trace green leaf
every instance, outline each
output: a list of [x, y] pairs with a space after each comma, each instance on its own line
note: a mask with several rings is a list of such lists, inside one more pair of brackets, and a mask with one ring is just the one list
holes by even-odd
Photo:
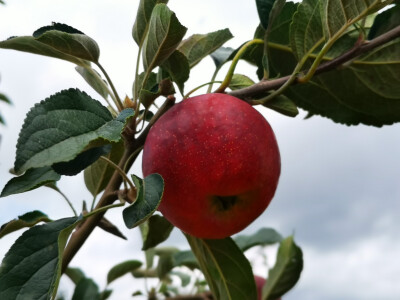
[[10, 221], [2, 225], [0, 229], [0, 238], [8, 234], [27, 227], [32, 227], [38, 223], [41, 222], [51, 222], [51, 219], [48, 218], [48, 216], [40, 211], [35, 210], [24, 214], [20, 216], [16, 219]]
[[34, 32], [33, 35], [36, 40], [53, 48], [61, 53], [81, 59], [97, 63], [99, 58], [100, 52], [98, 45], [93, 39], [79, 31], [67, 25], [58, 23], [54, 23], [50, 26], [43, 27]]
[[76, 175], [99, 159], [99, 157], [105, 155], [109, 153], [111, 149], [111, 145], [108, 144], [103, 146], [91, 148], [80, 153], [73, 159], [69, 161], [65, 162], [61, 162], [53, 164], [52, 167], [58, 174], [72, 176]]
[[117, 118], [113, 119], [109, 111], [97, 101], [93, 99], [85, 93], [75, 89], [69, 89], [56, 94], [37, 104], [33, 107], [27, 115], [20, 133], [17, 145], [15, 168], [16, 172], [22, 172], [31, 168], [35, 168], [47, 166], [60, 162], [72, 160], [92, 142], [96, 140], [100, 140], [108, 142], [118, 142], [121, 138], [121, 133], [127, 121], [134, 113], [132, 109], [124, 109]]
[[154, 114], [152, 111], [146, 110], [140, 110], [139, 113], [139, 117], [142, 117], [144, 113], [145, 114], [144, 116], [144, 120], [148, 122], [153, 118]]
[[107, 87], [107, 82], [101, 78], [101, 75], [95, 70], [90, 67], [92, 66], [86, 66], [84, 67], [80, 66], [76, 66], [75, 69], [94, 90], [105, 99], [107, 99], [109, 94], [109, 91]]
[[132, 294], [132, 297], [139, 296], [143, 295], [142, 291], [139, 290], [135, 292]]
[[140, 0], [134, 25], [133, 24], [132, 34], [133, 38], [140, 48], [141, 47], [145, 39], [147, 32], [148, 32], [149, 22], [152, 12], [156, 4], [161, 3], [167, 3], [169, 0]]
[[223, 45], [227, 41], [233, 37], [229, 29], [223, 29], [217, 31], [206, 34], [195, 34], [191, 36], [185, 40], [179, 45], [178, 50], [184, 54], [187, 58], [189, 63], [190, 68], [194, 67], [198, 63], [205, 57], [212, 53]]
[[191, 281], [191, 277], [187, 274], [182, 272], [176, 271], [172, 271], [171, 270], [170, 275], [178, 276], [181, 281], [181, 285], [182, 287], [186, 287], [190, 282]]
[[178, 296], [179, 293], [178, 288], [175, 287], [165, 282], [166, 280], [168, 283], [167, 278], [161, 285], [159, 289], [158, 288], [158, 293], [160, 293], [167, 297], [170, 297], [172, 293], [173, 294], [177, 296]]
[[200, 239], [187, 235], [185, 235], [198, 261], [202, 271], [210, 287], [212, 292], [216, 299], [237, 300], [242, 300], [249, 299], [253, 300], [257, 298], [257, 292], [251, 267], [248, 261], [242, 252], [231, 238], [227, 238], [219, 240], [210, 240]]
[[262, 106], [264, 106], [280, 113], [287, 116], [292, 117], [296, 117], [299, 113], [299, 111], [295, 103], [290, 99], [284, 95], [279, 95], [266, 103]]
[[175, 50], [181, 41], [186, 32], [187, 28], [181, 25], [173, 12], [164, 4], [157, 4], [153, 10], [151, 16], [149, 23], [149, 29], [148, 36], [144, 42], [143, 49], [143, 63], [146, 73], [148, 73], [156, 67], [162, 64]]
[[[241, 58], [243, 60], [257, 67], [257, 75], [259, 79], [262, 79], [264, 75], [263, 57], [264, 53], [264, 48], [263, 44], [254, 44], [249, 46]], [[228, 60], [232, 60], [237, 53], [242, 47], [245, 43], [244, 43], [233, 52], [232, 53], [228, 59]]]
[[0, 101], [7, 102], [5, 103], [11, 104], [11, 101], [5, 94], [1, 93], [0, 94]]
[[0, 299], [49, 299], [55, 296], [61, 274], [61, 260], [67, 240], [72, 231], [81, 219], [76, 217], [62, 219], [42, 225], [38, 225], [24, 232], [15, 242], [5, 256], [0, 267]]
[[35, 54], [56, 58], [68, 61], [78, 65], [83, 66], [87, 65], [87, 62], [81, 59], [71, 55], [62, 52], [48, 45], [38, 41], [32, 36], [21, 36], [17, 37], [12, 37], [6, 40], [0, 42], [0, 48], [6, 49], [10, 49]]
[[136, 278], [158, 278], [157, 271], [154, 269], [137, 269], [132, 272], [132, 276]]
[[98, 226], [98, 227], [107, 232], [113, 235], [121, 238], [125, 240], [127, 240], [127, 239], [119, 229], [119, 228], [104, 217], [99, 221]]
[[175, 247], [171, 246], [167, 246], [163, 247], [159, 247], [155, 248], [155, 255], [160, 256], [167, 255], [172, 256], [176, 253], [179, 252], [179, 249]]
[[323, 41], [324, 35], [321, 22], [320, 1], [318, 0], [305, 0], [298, 6], [297, 13], [293, 17], [293, 21], [290, 27], [290, 42], [291, 48], [298, 61], [299, 61]]
[[171, 223], [162, 216], [158, 215], [152, 215], [148, 220], [148, 231], [144, 239], [143, 244], [142, 250], [146, 250], [152, 248], [165, 241], [169, 236], [174, 227]]
[[368, 33], [368, 39], [370, 40], [378, 36], [383, 34], [388, 31], [400, 25], [400, 5], [397, 5], [393, 7], [382, 12], [378, 15], [375, 17], [374, 22]]
[[307, 84], [292, 86], [285, 94], [291, 98], [296, 104], [312, 113], [328, 117], [337, 122], [349, 125], [356, 125], [361, 123], [369, 125], [379, 126], [392, 124], [400, 121], [400, 76], [398, 71], [400, 64], [400, 39], [396, 39], [374, 50], [352, 62], [349, 66], [319, 75]]
[[174, 261], [174, 265], [175, 267], [184, 266], [188, 267], [190, 269], [200, 269], [198, 262], [192, 250], [186, 250], [184, 251], [180, 251], [176, 253], [173, 255]]
[[133, 204], [123, 210], [123, 215], [124, 221], [126, 226], [130, 229], [135, 227], [149, 218], [153, 214], [160, 204], [163, 193], [164, 187], [164, 182], [162, 178], [159, 174], [150, 174], [142, 180], [138, 177], [134, 175], [131, 175], [137, 189], [137, 195], [136, 199]]
[[282, 236], [275, 230], [271, 228], [261, 228], [255, 233], [251, 235], [239, 235], [233, 239], [235, 242], [242, 251], [245, 251], [255, 246], [263, 246], [278, 243], [282, 240]]
[[82, 270], [78, 268], [74, 268], [68, 267], [65, 271], [65, 273], [64, 274], [68, 276], [75, 285], [77, 285], [79, 282], [80, 281], [86, 277]]
[[[293, 17], [297, 10], [298, 4], [299, 3], [287, 2], [282, 9], [280, 13], [271, 25], [268, 37], [269, 47], [268, 45], [269, 64], [268, 62], [270, 72], [269, 77], [281, 77], [292, 73], [297, 61], [290, 47], [290, 27]], [[263, 38], [265, 33], [261, 34]]]
[[130, 273], [139, 268], [142, 266], [142, 262], [135, 260], [130, 260], [122, 262], [116, 265], [111, 268], [107, 275], [107, 284], [109, 284], [115, 280], [123, 276], [128, 273]]
[[[115, 169], [103, 160], [97, 160], [96, 162], [89, 166], [84, 170], [84, 178], [85, 184], [87, 188], [93, 196], [97, 195], [102, 191], [103, 191], [114, 173]], [[120, 142], [112, 144], [112, 149], [106, 157], [115, 163], [118, 164], [123, 154], [124, 150], [124, 144], [122, 140]]]
[[154, 103], [155, 99], [159, 97], [160, 95], [159, 89], [157, 92], [153, 92], [143, 89], [141, 89], [139, 93], [139, 97], [143, 106], [147, 109]]
[[[149, 269], [153, 267], [154, 260], [155, 254], [155, 249], [153, 248], [151, 248], [144, 251], [146, 264], [146, 269]], [[141, 233], [142, 239], [143, 240], [145, 240], [147, 237], [149, 231], [148, 220], [147, 221], [140, 224], [139, 227]]]
[[219, 48], [210, 54], [211, 58], [212, 58], [217, 69], [221, 68], [223, 64], [224, 64], [230, 59], [232, 54], [234, 51], [234, 49], [229, 47], [221, 47]]
[[[149, 75], [146, 82], [145, 83], [143, 81], [146, 75], [146, 73], [142, 72], [144, 73], [139, 74], [138, 79], [138, 85], [139, 89], [144, 89], [149, 91], [156, 92], [158, 91], [158, 83], [159, 81], [156, 73], [152, 72]], [[143, 83], [145, 84], [144, 85], [143, 87]]]
[[156, 249], [152, 248], [145, 251], [146, 268], [148, 269], [153, 267], [155, 255], [155, 250]]
[[89, 299], [94, 300], [100, 300], [100, 294], [99, 289], [97, 285], [92, 279], [88, 278], [83, 278], [85, 279], [80, 280], [76, 286], [72, 298], [72, 300], [85, 300]]
[[[268, 14], [269, 15], [268, 20], [268, 24], [267, 26], [263, 37], [264, 41], [264, 52], [262, 60], [262, 62], [264, 69], [264, 77], [269, 79], [270, 75], [269, 56], [269, 45], [268, 47], [269, 36], [271, 32], [271, 29], [276, 20], [279, 18], [282, 11], [285, 5], [286, 1], [287, 0], [276, 0], [278, 1], [273, 1], [273, 4]], [[261, 24], [260, 28], [263, 25]]]
[[263, 28], [266, 29], [268, 28], [269, 23], [269, 19], [270, 13], [275, 2], [275, 0], [256, 0], [257, 11], [260, 19], [260, 22]]
[[184, 84], [189, 78], [190, 68], [188, 60], [184, 54], [178, 50], [176, 50], [162, 63], [161, 68], [166, 71], [171, 78], [173, 82], [177, 84], [179, 89], [182, 95], [184, 92]]
[[111, 295], [113, 291], [114, 290], [103, 290], [100, 294], [100, 298], [101, 300], [105, 300], [109, 298]]
[[26, 192], [40, 187], [49, 183], [53, 183], [57, 181], [61, 178], [61, 175], [55, 172], [52, 168], [47, 166], [48, 167], [43, 167], [31, 169], [27, 170], [23, 175], [10, 179], [3, 189], [1, 193], [0, 197], [3, 197], [15, 194], [20, 193]]
[[[324, 73], [315, 78], [310, 83], [298, 85], [292, 87], [285, 92], [285, 95], [289, 96], [298, 106], [306, 110], [313, 115], [320, 115], [331, 119], [336, 122], [348, 125], [357, 125], [361, 123], [366, 124], [376, 124], [377, 127], [381, 122], [370, 116], [368, 116], [350, 108], [341, 101], [339, 96], [338, 97], [328, 89], [321, 80], [324, 75]], [[338, 79], [340, 75], [336, 75]]]
[[279, 298], [293, 287], [297, 282], [300, 277], [301, 272], [303, 268], [303, 258], [301, 249], [294, 243], [292, 235], [281, 242], [281, 244], [278, 250], [277, 259], [274, 267], [269, 272], [267, 283], [263, 286], [262, 299], [270, 300], [274, 300]]
[[54, 22], [53, 21], [52, 25], [46, 26], [44, 26], [36, 30], [33, 34], [34, 37], [37, 38], [42, 35], [48, 31], [53, 30], [59, 31], [71, 34], [83, 34], [81, 35], [85, 34], [79, 30], [65, 24]]
[[158, 253], [157, 252], [158, 249], [156, 249], [156, 254], [158, 254], [159, 258], [158, 263], [156, 268], [158, 277], [162, 280], [166, 278], [168, 274], [174, 267], [173, 254], [178, 252], [179, 250], [175, 248], [168, 248], [169, 251], [165, 251]]
[[229, 88], [232, 90], [242, 89], [243, 88], [248, 87], [254, 84], [254, 81], [245, 75], [239, 74], [234, 74], [229, 85]]
[[354, 23], [370, 14], [375, 12], [388, 5], [391, 4], [392, 0], [383, 0], [379, 1], [375, 0], [355, 0], [351, 1], [343, 0], [326, 0], [321, 2], [321, 11], [323, 23], [323, 27], [326, 38], [331, 38], [337, 33], [342, 31], [350, 26]]
[[[396, 39], [355, 60], [350, 64], [339, 69], [318, 75], [306, 84], [298, 84], [291, 87], [284, 94], [298, 106], [306, 110], [311, 114], [325, 116], [337, 122], [349, 125], [365, 124], [369, 125], [380, 126], [400, 121], [399, 102], [400, 98], [398, 90], [400, 79], [398, 75], [399, 61], [399, 45], [400, 39]], [[269, 37], [270, 64], [272, 76], [282, 76], [291, 74], [297, 62], [294, 58], [289, 45], [288, 27], [296, 10], [296, 4], [288, 2], [284, 7], [279, 17], [272, 25], [271, 32]], [[353, 36], [349, 32], [336, 41], [334, 45], [324, 57], [324, 61], [331, 60], [353, 46], [359, 35]]]
[[140, 89], [139, 95], [140, 103], [145, 107], [147, 111], [154, 102], [159, 96], [166, 96], [174, 94], [175, 92], [174, 86], [172, 82], [169, 77], [162, 79], [158, 82], [159, 79], [157, 74], [151, 72], [146, 82], [144, 82], [146, 74], [144, 73], [140, 74], [138, 78], [138, 82], [139, 86], [145, 85]]

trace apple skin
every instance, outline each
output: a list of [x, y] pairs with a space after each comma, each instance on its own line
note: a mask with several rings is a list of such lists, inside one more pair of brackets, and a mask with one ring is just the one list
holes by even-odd
[[254, 275], [255, 283], [256, 283], [257, 293], [258, 297], [257, 300], [262, 300], [262, 291], [263, 287], [266, 282], [266, 279], [260, 276], [256, 275]]
[[199, 238], [218, 239], [230, 236], [244, 229], [266, 209], [274, 195], [280, 175], [280, 155], [275, 136], [270, 126], [263, 116], [249, 104], [232, 96], [224, 94], [207, 94], [187, 99], [175, 105], [156, 122], [149, 132], [144, 147], [142, 165], [144, 176], [157, 172], [163, 177], [165, 184], [164, 193], [159, 209], [166, 219], [184, 232]]

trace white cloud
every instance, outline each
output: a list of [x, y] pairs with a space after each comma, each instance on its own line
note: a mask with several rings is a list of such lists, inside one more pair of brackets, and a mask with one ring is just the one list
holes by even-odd
[[[311, 300], [316, 299], [358, 299], [369, 300], [382, 299], [393, 300], [398, 299], [400, 292], [400, 287], [398, 284], [398, 278], [400, 278], [400, 270], [397, 261], [397, 257], [400, 250], [400, 245], [392, 240], [383, 235], [370, 237], [341, 249], [334, 248], [330, 251], [320, 251], [314, 248], [307, 247], [303, 247], [305, 261], [305, 265], [301, 280], [298, 284], [297, 290], [301, 296], [301, 299], [307, 299]], [[294, 291], [292, 296], [286, 299], [298, 299]]]

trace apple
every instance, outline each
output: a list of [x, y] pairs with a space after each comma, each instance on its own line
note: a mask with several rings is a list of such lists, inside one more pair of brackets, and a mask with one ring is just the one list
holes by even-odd
[[[262, 294], [263, 286], [265, 285], [266, 281], [266, 279], [260, 276], [256, 275], [254, 275], [254, 277], [256, 285], [258, 298], [256, 299], [261, 300], [262, 300]], [[281, 300], [281, 298], [279, 298], [275, 300]]]
[[159, 209], [166, 219], [184, 232], [199, 238], [218, 239], [230, 236], [244, 229], [266, 209], [274, 195], [280, 175], [280, 155], [275, 136], [268, 122], [259, 112], [246, 102], [226, 94], [206, 94], [184, 100], [171, 108], [155, 123], [149, 132], [144, 145], [142, 165], [144, 177], [155, 172], [163, 177], [165, 185], [164, 193]]
[[266, 282], [266, 279], [260, 276], [256, 275], [254, 275], [254, 277], [256, 285], [257, 291], [257, 296], [258, 294], [257, 300], [261, 300], [262, 298], [262, 293], [263, 287]]

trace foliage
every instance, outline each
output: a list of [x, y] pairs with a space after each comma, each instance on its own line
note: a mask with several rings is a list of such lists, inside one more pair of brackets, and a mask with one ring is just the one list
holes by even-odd
[[[197, 89], [185, 94], [185, 85], [194, 67], [209, 55], [215, 63], [215, 72], [201, 86], [208, 85], [211, 93], [217, 75], [225, 64], [231, 65], [215, 92], [229, 93], [253, 105], [259, 105], [294, 118], [301, 107], [311, 115], [321, 115], [339, 123], [350, 125], [365, 124], [379, 127], [400, 121], [400, 8], [398, 2], [379, 0], [306, 0], [296, 3], [279, 0], [255, 0], [255, 6], [260, 18], [260, 25], [254, 29], [254, 38], [236, 49], [223, 46], [233, 37], [228, 28], [209, 33], [194, 34], [186, 38], [187, 29], [163, 0], [140, 0], [132, 36], [139, 49], [131, 96], [122, 101], [105, 69], [100, 63], [100, 49], [95, 40], [69, 25], [58, 23], [39, 28], [32, 35], [12, 37], [0, 42], [0, 48], [15, 50], [61, 59], [74, 64], [78, 73], [103, 98], [100, 102], [79, 89], [63, 90], [39, 102], [28, 112], [18, 139], [14, 171], [18, 174], [3, 187], [1, 198], [45, 186], [58, 190], [55, 183], [66, 175], [73, 176], [84, 170], [85, 184], [95, 199], [90, 210], [83, 209], [81, 214], [56, 220], [39, 211], [29, 212], [3, 225], [0, 231], [0, 237], [24, 228], [28, 229], [15, 241], [0, 265], [0, 299], [55, 299], [61, 274], [68, 275], [76, 286], [73, 299], [107, 299], [112, 292], [108, 285], [128, 273], [135, 278], [159, 278], [158, 289], [147, 290], [149, 297], [178, 295], [182, 288], [191, 284], [195, 293], [211, 292], [216, 299], [253, 299], [257, 297], [252, 268], [245, 255], [247, 249], [279, 244], [276, 264], [269, 272], [269, 279], [263, 290], [262, 300], [280, 298], [298, 282], [303, 266], [302, 250], [295, 244], [292, 236], [284, 238], [272, 228], [263, 228], [252, 235], [216, 240], [200, 239], [186, 235], [191, 250], [160, 247], [159, 244], [167, 240], [174, 226], [155, 212], [162, 199], [165, 184], [160, 174], [152, 174], [142, 179], [135, 175], [128, 176], [130, 168], [139, 155], [151, 126], [174, 104], [176, 89], [186, 98]], [[135, 259], [123, 262], [113, 267], [107, 276], [107, 286], [103, 291], [79, 269], [67, 267], [76, 252], [95, 227], [108, 222], [108, 231], [117, 235], [120, 230], [102, 217], [107, 209], [124, 206], [122, 217], [128, 229], [139, 227], [143, 238], [144, 263]], [[240, 59], [256, 66], [255, 74], [237, 74], [235, 68]], [[193, 280], [200, 269], [205, 278]], [[0, 101], [10, 103], [7, 97], [0, 93]], [[179, 278], [180, 285], [175, 284], [172, 278]], [[373, 23], [365, 21], [374, 17]], [[252, 79], [256, 74], [258, 82]]]

